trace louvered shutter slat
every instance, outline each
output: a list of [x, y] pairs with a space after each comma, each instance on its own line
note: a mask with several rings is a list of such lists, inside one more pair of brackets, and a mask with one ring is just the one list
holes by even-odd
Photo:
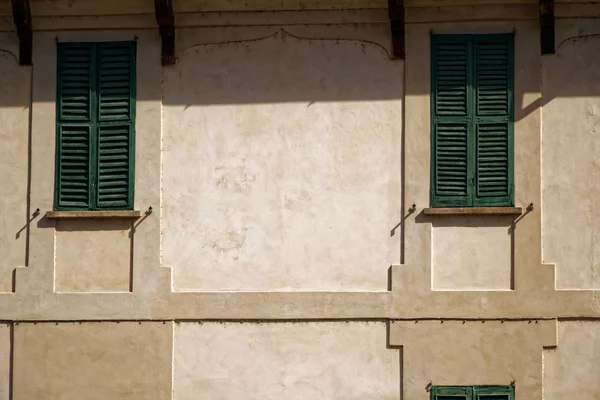
[[90, 48], [85, 46], [64, 46], [60, 48], [58, 55], [58, 63], [59, 79], [58, 83], [59, 91], [58, 90], [59, 121], [90, 121], [90, 115], [91, 105], [90, 101], [91, 83], [91, 73], [92, 53]]
[[473, 400], [473, 389], [470, 387], [433, 387], [431, 399], [434, 400]]
[[132, 76], [134, 58], [133, 57], [132, 44], [125, 45], [104, 45], [100, 47], [99, 56], [100, 60], [99, 85], [99, 113], [100, 121], [127, 121], [131, 120], [132, 106], [131, 108]]
[[482, 198], [488, 197], [507, 196], [509, 193], [509, 148], [508, 123], [504, 122], [498, 123], [479, 123], [476, 128], [477, 134], [477, 197]]
[[133, 204], [133, 162], [135, 94], [135, 42], [116, 42], [109, 43], [59, 44], [58, 55], [57, 126], [57, 163], [56, 206], [60, 209], [130, 209]]
[[510, 55], [512, 49], [506, 35], [485, 37], [477, 39], [475, 48], [476, 58], [475, 66], [476, 70], [476, 94], [477, 116], [494, 115], [499, 115], [506, 116], [509, 114], [510, 82], [510, 68], [511, 70]]
[[92, 141], [92, 102], [91, 97], [93, 77], [92, 73], [93, 53], [91, 47], [86, 45], [60, 45], [57, 54], [58, 75], [57, 90], [57, 150], [56, 203], [59, 208], [82, 209], [89, 209], [91, 205], [90, 190], [90, 169], [92, 153], [91, 145]]
[[432, 146], [432, 154], [434, 161], [432, 167], [432, 205], [441, 206], [453, 206], [463, 204], [469, 199], [469, 174], [468, 155], [469, 151], [468, 134], [469, 119], [468, 115], [469, 91], [469, 81], [468, 66], [470, 50], [468, 42], [446, 38], [439, 40], [434, 40], [432, 44], [432, 104], [433, 118], [432, 133], [433, 137]]
[[435, 114], [438, 116], [467, 116], [467, 96], [468, 84], [467, 80], [468, 76], [467, 72], [468, 66], [468, 47], [466, 43], [435, 43], [433, 56], [434, 60], [434, 96]]
[[455, 206], [508, 206], [513, 204], [512, 160], [513, 154], [513, 75], [514, 63], [513, 35], [432, 35], [432, 191], [431, 204], [438, 207]]
[[57, 202], [60, 207], [88, 208], [90, 204], [90, 200], [89, 196], [90, 190], [89, 172], [90, 162], [90, 126], [70, 126], [62, 124], [59, 128], [58, 158], [57, 191]]
[[475, 205], [512, 205], [512, 60], [512, 37], [508, 35], [489, 35], [475, 38], [475, 58], [474, 62], [476, 89], [475, 103], [476, 101], [475, 146], [476, 151], [475, 186]]
[[468, 150], [467, 133], [467, 123], [462, 123], [438, 122], [435, 127], [435, 156], [436, 160], [435, 171], [435, 195], [438, 197], [466, 197], [468, 193], [468, 181], [467, 154]]
[[98, 167], [97, 203], [100, 208], [128, 207], [131, 182], [130, 166], [133, 162], [130, 158], [130, 147], [131, 145], [130, 124], [115, 126], [100, 126], [99, 131]]
[[474, 387], [474, 400], [514, 400], [514, 388], [507, 386], [498, 386], [494, 387], [493, 386], [489, 387]]
[[134, 85], [133, 78], [135, 48], [133, 44], [118, 45], [108, 44], [100, 47], [99, 54], [100, 61], [99, 76], [99, 117], [98, 140], [98, 171], [97, 202], [98, 208], [131, 208], [132, 197], [133, 177], [132, 171], [133, 165], [132, 153], [133, 143], [133, 91]]

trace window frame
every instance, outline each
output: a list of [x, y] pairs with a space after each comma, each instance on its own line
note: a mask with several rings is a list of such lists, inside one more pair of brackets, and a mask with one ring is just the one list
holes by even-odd
[[[514, 102], [515, 70], [514, 33], [496, 33], [494, 34], [434, 34], [430, 36], [430, 166], [430, 208], [465, 208], [488, 207], [514, 207]], [[467, 106], [466, 115], [455, 120], [457, 124], [465, 121], [467, 133], [467, 196], [450, 198], [437, 195], [436, 157], [437, 135], [436, 125], [439, 121], [436, 111], [437, 88], [436, 63], [436, 44], [441, 42], [446, 43], [464, 43], [468, 45], [467, 60], [467, 85], [466, 102]], [[507, 41], [509, 54], [508, 61], [508, 89], [508, 114], [505, 116], [478, 114], [478, 108], [477, 95], [480, 87], [474, 84], [476, 77], [476, 70], [475, 66], [477, 61], [476, 46], [477, 42], [488, 39], [502, 39]], [[477, 155], [477, 128], [482, 123], [507, 123], [508, 168], [508, 193], [500, 199], [494, 198], [477, 197], [477, 166], [479, 162]], [[451, 117], [441, 117], [447, 123], [454, 122]]]
[[[58, 211], [128, 211], [134, 208], [136, 128], [137, 72], [137, 42], [133, 40], [118, 40], [114, 41], [74, 42], [58, 42], [56, 50], [56, 91], [55, 118], [56, 128], [54, 200], [53, 210]], [[106, 127], [123, 125], [124, 121], [129, 124], [128, 151], [128, 189], [127, 204], [122, 206], [98, 206], [97, 191], [97, 183], [100, 165], [98, 161], [99, 145], [99, 131], [101, 127]], [[131, 56], [129, 83], [130, 87], [129, 96], [130, 117], [128, 121], [103, 120], [100, 111], [99, 73], [100, 69], [99, 50], [102, 46], [118, 46], [129, 47]], [[62, 129], [66, 127], [87, 127], [89, 131], [89, 179], [88, 194], [89, 206], [65, 205], [60, 205], [60, 190]], [[90, 47], [90, 76], [89, 99], [90, 109], [88, 122], [75, 119], [71, 120], [62, 118], [62, 74], [64, 67], [61, 63], [61, 50], [70, 47]]]

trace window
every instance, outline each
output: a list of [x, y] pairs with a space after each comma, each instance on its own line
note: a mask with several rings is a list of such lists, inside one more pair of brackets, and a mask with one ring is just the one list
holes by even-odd
[[486, 386], [464, 387], [455, 387], [433, 386], [431, 390], [431, 400], [514, 400], [514, 386]]
[[135, 42], [115, 42], [111, 43], [60, 43], [58, 47], [57, 68], [58, 72], [57, 87], [57, 142], [56, 155], [55, 210], [125, 210], [133, 208], [135, 115], [135, 61], [136, 47]]
[[513, 136], [514, 114], [513, 108], [514, 36], [510, 34], [492, 35], [432, 35], [432, 86], [431, 100], [432, 122], [431, 130], [432, 136], [431, 201], [431, 207], [466, 207], [513, 206]]

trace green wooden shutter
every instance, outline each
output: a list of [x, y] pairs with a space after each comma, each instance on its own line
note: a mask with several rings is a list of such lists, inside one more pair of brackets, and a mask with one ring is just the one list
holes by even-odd
[[57, 109], [57, 142], [55, 200], [56, 207], [63, 209], [88, 209], [92, 206], [90, 195], [91, 178], [92, 134], [92, 114], [93, 104], [92, 91], [94, 55], [91, 47], [86, 45], [60, 45], [58, 49]]
[[514, 387], [510, 386], [485, 386], [481, 387], [474, 387], [474, 400], [514, 400]]
[[474, 59], [476, 103], [475, 118], [476, 162], [475, 190], [474, 206], [508, 206], [513, 205], [513, 74], [513, 35], [483, 35], [474, 37], [474, 45], [475, 55]]
[[468, 182], [470, 174], [468, 132], [470, 124], [469, 109], [470, 97], [469, 88], [471, 79], [468, 66], [471, 50], [469, 42], [465, 36], [432, 36], [432, 43], [432, 177], [432, 188], [431, 201], [433, 206], [458, 206], [467, 204], [471, 196], [471, 189]]
[[472, 386], [461, 387], [433, 386], [431, 389], [431, 400], [514, 400], [514, 386], [482, 386], [470, 387]]
[[129, 209], [133, 207], [135, 112], [135, 57], [136, 47], [134, 42], [115, 42], [111, 43], [60, 43], [58, 49], [57, 126], [57, 170], [55, 207], [62, 210]]
[[135, 43], [108, 43], [98, 45], [98, 56], [99, 73], [98, 82], [98, 123], [97, 132], [98, 142], [97, 173], [98, 181], [96, 193], [97, 207], [101, 209], [129, 208], [133, 206], [134, 129], [135, 115]]
[[495, 35], [432, 35], [432, 128], [431, 206], [436, 207], [513, 206], [513, 76], [514, 65], [513, 34]]
[[473, 387], [455, 387], [433, 386], [431, 389], [431, 400], [473, 400]]

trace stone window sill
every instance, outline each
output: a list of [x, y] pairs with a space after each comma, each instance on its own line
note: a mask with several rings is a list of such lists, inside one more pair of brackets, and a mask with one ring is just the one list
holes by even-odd
[[523, 213], [522, 207], [466, 207], [464, 208], [425, 208], [422, 212], [426, 215], [437, 215], [441, 216], [448, 215], [500, 215], [517, 216]]
[[139, 210], [115, 210], [113, 211], [50, 211], [46, 212], [45, 217], [49, 219], [89, 219], [124, 218], [137, 219], [142, 216], [142, 212]]

